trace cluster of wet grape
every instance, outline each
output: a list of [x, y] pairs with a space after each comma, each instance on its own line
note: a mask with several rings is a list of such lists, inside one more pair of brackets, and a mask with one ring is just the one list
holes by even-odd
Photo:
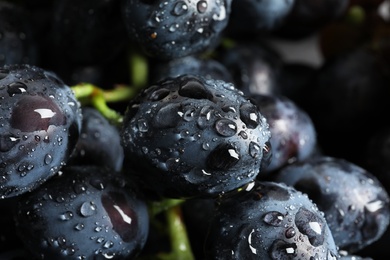
[[[0, 0], [0, 210], [0, 259], [159, 259], [163, 260], [288, 259], [328, 260], [335, 259], [372, 259], [388, 257], [386, 245], [390, 237], [390, 151], [390, 122], [385, 115], [389, 110], [390, 84], [390, 0], [277, 0], [267, 1], [245, 0]], [[315, 60], [292, 59], [298, 46], [300, 55], [307, 57], [312, 49], [316, 52]]]

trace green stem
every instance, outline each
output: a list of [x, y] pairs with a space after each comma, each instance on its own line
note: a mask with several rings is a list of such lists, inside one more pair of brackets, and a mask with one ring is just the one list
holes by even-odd
[[192, 251], [186, 228], [182, 218], [182, 214], [180, 205], [175, 205], [177, 206], [172, 207], [165, 211], [166, 218], [168, 223], [168, 232], [170, 236], [171, 246], [171, 253], [163, 253], [159, 254], [159, 258], [163, 260], [194, 260], [195, 258]]
[[165, 200], [157, 201], [151, 201], [149, 204], [149, 213], [151, 217], [153, 217], [162, 212], [164, 212], [173, 207], [181, 204], [185, 201], [184, 200], [178, 199], [163, 199]]
[[81, 83], [71, 87], [72, 91], [73, 90], [75, 97], [79, 100], [84, 99], [90, 97], [93, 93], [96, 87], [96, 86], [93, 85], [88, 83]]
[[120, 126], [123, 122], [123, 116], [119, 113], [108, 106], [106, 102], [117, 102], [131, 99], [135, 94], [135, 90], [130, 87], [120, 85], [113, 89], [108, 91], [105, 91], [96, 86], [92, 84], [86, 83], [81, 83], [71, 87], [74, 93], [76, 98], [80, 101], [82, 105], [86, 105], [91, 104], [106, 118], [115, 125]]
[[123, 116], [119, 113], [112, 109], [108, 106], [104, 97], [103, 93], [100, 92], [99, 94], [94, 94], [91, 101], [94, 107], [106, 118], [112, 123], [118, 126], [120, 126], [123, 122]]
[[145, 56], [141, 55], [140, 52], [132, 51], [129, 56], [130, 69], [130, 73], [133, 87], [137, 90], [138, 90], [146, 86], [148, 79], [148, 62]]
[[112, 102], [116, 102], [127, 101], [134, 97], [137, 93], [137, 90], [133, 87], [132, 87], [125, 85], [118, 85], [113, 89], [111, 90], [107, 90], [103, 91], [103, 95], [105, 100], [107, 103]]

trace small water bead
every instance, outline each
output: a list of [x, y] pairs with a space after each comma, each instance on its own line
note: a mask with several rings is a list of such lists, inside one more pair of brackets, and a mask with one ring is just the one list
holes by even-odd
[[47, 166], [49, 164], [53, 161], [53, 157], [49, 154], [46, 154], [44, 158], [44, 162]]
[[282, 240], [278, 239], [274, 241], [269, 252], [271, 259], [293, 259], [294, 256], [296, 256], [297, 245], [294, 243], [288, 243]]
[[254, 105], [250, 103], [244, 103], [240, 108], [240, 117], [241, 119], [246, 125], [249, 129], [254, 129], [259, 126], [259, 113], [258, 108]]
[[73, 185], [73, 191], [77, 194], [81, 194], [87, 191], [87, 186], [86, 188], [85, 184], [76, 182]]
[[203, 143], [202, 144], [202, 149], [206, 151], [210, 149], [210, 144], [206, 142], [205, 142]]
[[284, 215], [281, 213], [276, 211], [272, 211], [267, 213], [266, 213], [263, 218], [263, 221], [269, 225], [277, 227], [281, 225], [284, 219]]
[[140, 119], [137, 124], [138, 128], [139, 131], [143, 133], [146, 133], [147, 132], [149, 128], [148, 123], [145, 119]]
[[201, 109], [197, 122], [197, 124], [200, 129], [204, 129], [211, 124], [211, 118], [213, 110], [213, 108], [209, 106], [206, 106]]
[[289, 227], [285, 232], [286, 239], [287, 238], [291, 238], [295, 236], [296, 234], [296, 232], [294, 228], [293, 227]]
[[202, 0], [198, 2], [197, 5], [197, 9], [199, 13], [205, 13], [207, 9], [208, 5], [206, 1]]
[[178, 158], [170, 158], [165, 162], [166, 166], [169, 171], [176, 171], [179, 167], [180, 159]]
[[178, 29], [179, 28], [179, 24], [175, 23], [171, 25], [170, 25], [168, 29], [170, 33], [171, 32], [175, 32], [177, 28]]
[[178, 1], [174, 6], [172, 13], [177, 16], [180, 16], [186, 13], [188, 9], [188, 8], [187, 4], [183, 1]]
[[104, 248], [108, 249], [113, 247], [114, 245], [115, 244], [111, 241], [106, 241], [103, 246]]
[[97, 213], [97, 208], [94, 202], [90, 201], [91, 202], [85, 202], [81, 205], [80, 210], [80, 214], [85, 217], [88, 217], [93, 215]]
[[221, 135], [226, 137], [230, 137], [235, 135], [237, 130], [237, 126], [236, 123], [228, 119], [221, 119], [216, 122], [215, 127], [216, 131]]
[[232, 112], [230, 113], [235, 113], [237, 112], [235, 107], [231, 106], [224, 106], [223, 108], [222, 106], [222, 111], [226, 112], [227, 113]]
[[50, 140], [49, 136], [45, 136], [43, 140], [45, 143], [49, 143], [50, 141]]
[[249, 153], [251, 157], [256, 158], [260, 155], [261, 155], [261, 148], [259, 144], [258, 146], [258, 144], [254, 142], [250, 142], [249, 147]]
[[103, 190], [105, 189], [105, 185], [103, 181], [101, 179], [97, 178], [91, 178], [89, 182], [91, 185], [92, 186], [97, 189], [99, 190]]
[[78, 223], [74, 228], [76, 229], [74, 230], [80, 231], [84, 229], [85, 227], [85, 225], [81, 223]]
[[67, 221], [73, 218], [73, 213], [71, 211], [67, 211], [60, 215], [60, 219], [64, 221]]

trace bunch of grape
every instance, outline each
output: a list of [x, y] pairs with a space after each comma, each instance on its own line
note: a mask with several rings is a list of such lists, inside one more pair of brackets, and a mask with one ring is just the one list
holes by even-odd
[[[385, 246], [390, 237], [390, 168], [389, 159], [390, 121], [384, 116], [389, 109], [390, 87], [390, 0], [84, 0], [0, 0], [0, 210], [0, 259], [140, 259], [183, 260], [208, 259], [370, 259], [389, 256]], [[316, 58], [309, 56], [314, 49]]]

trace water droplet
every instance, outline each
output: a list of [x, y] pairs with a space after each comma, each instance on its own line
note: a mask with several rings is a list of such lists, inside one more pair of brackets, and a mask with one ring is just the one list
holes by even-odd
[[21, 139], [10, 134], [5, 134], [7, 135], [0, 135], [0, 152], [7, 152], [12, 149], [15, 145], [19, 143], [20, 140]]
[[202, 0], [198, 2], [197, 5], [197, 9], [199, 13], [203, 13], [206, 12], [207, 8], [208, 5], [206, 1]]
[[215, 125], [216, 132], [223, 136], [230, 137], [236, 134], [237, 128], [237, 127], [236, 123], [228, 119], [221, 119], [217, 121]]
[[231, 112], [232, 113], [236, 113], [237, 112], [235, 108], [232, 106], [224, 106], [222, 109], [223, 111], [227, 113]]
[[106, 241], [103, 246], [104, 248], [108, 249], [113, 247], [114, 245], [115, 244], [111, 241]]
[[177, 16], [181, 16], [182, 15], [186, 12], [187, 12], [188, 8], [187, 4], [183, 1], [178, 1], [174, 6], [172, 13]]
[[194, 108], [189, 108], [189, 109], [185, 111], [183, 115], [183, 119], [188, 122], [192, 121], [196, 118], [194, 118], [195, 110]]
[[294, 228], [293, 227], [289, 227], [285, 232], [286, 239], [287, 238], [291, 238], [295, 236], [296, 232]]
[[137, 123], [138, 129], [140, 132], [145, 133], [147, 132], [149, 128], [148, 123], [145, 119], [139, 119]]
[[105, 188], [105, 186], [103, 180], [102, 180], [98, 178], [91, 178], [89, 182], [91, 185], [92, 186], [99, 190], [104, 190]]
[[102, 231], [102, 227], [99, 226], [95, 228], [94, 231], [97, 232], [101, 232]]
[[53, 161], [53, 157], [49, 154], [46, 154], [44, 158], [44, 162], [47, 166], [49, 164]]
[[174, 15], [179, 16], [180, 16], [187, 12], [188, 8], [188, 7], [184, 1], [178, 1], [174, 6], [173, 11], [172, 11]]
[[249, 147], [249, 153], [252, 158], [257, 158], [260, 154], [261, 156], [261, 148], [258, 144], [254, 142], [250, 142]]
[[209, 155], [206, 164], [210, 169], [221, 170], [227, 170], [231, 168], [235, 165], [236, 165], [240, 158], [239, 154], [233, 146], [229, 144], [219, 144]]
[[20, 172], [22, 172], [26, 170], [26, 165], [22, 164], [18, 166], [17, 170]]
[[242, 137], [243, 139], [247, 139], [248, 138], [248, 134], [244, 131], [240, 131], [238, 135]]
[[271, 250], [269, 252], [271, 259], [291, 259], [296, 255], [297, 245], [294, 243], [288, 243], [282, 240], [278, 239], [276, 240], [275, 240], [271, 246]]
[[67, 221], [73, 218], [73, 213], [70, 211], [68, 211], [60, 215], [60, 219], [64, 221]]
[[27, 91], [27, 87], [24, 83], [18, 82], [14, 82], [9, 85], [7, 91], [10, 97], [11, 97], [17, 94], [22, 94], [26, 92]]
[[258, 108], [254, 105], [250, 103], [244, 103], [240, 108], [240, 117], [241, 119], [246, 125], [249, 129], [255, 129], [259, 124], [259, 113]]
[[81, 205], [80, 210], [80, 214], [85, 217], [88, 217], [93, 215], [96, 214], [97, 207], [96, 206], [94, 202], [90, 201], [91, 202], [85, 202]]
[[149, 100], [154, 101], [158, 101], [163, 99], [169, 95], [170, 93], [171, 92], [167, 89], [165, 88], [161, 88], [159, 89], [158, 89], [151, 93], [149, 97]]
[[85, 226], [83, 225], [85, 224], [79, 223], [75, 226], [75, 230], [79, 231], [83, 230]]
[[284, 219], [284, 217], [282, 213], [276, 211], [272, 211], [267, 213], [266, 213], [263, 218], [264, 222], [268, 224], [268, 225], [275, 226], [281, 226], [282, 222]]
[[209, 143], [205, 142], [202, 144], [202, 149], [206, 151], [210, 149], [210, 147]]
[[310, 242], [313, 246], [319, 246], [323, 244], [325, 239], [325, 224], [323, 220], [317, 215], [307, 209], [303, 207], [301, 207], [297, 213], [295, 219], [295, 223], [297, 227], [301, 233], [307, 236]]
[[202, 83], [196, 80], [188, 80], [181, 86], [178, 92], [181, 96], [190, 98], [195, 99], [207, 99], [211, 100], [213, 99], [213, 95], [207, 90], [205, 88]]
[[171, 128], [176, 126], [181, 120], [181, 118], [179, 114], [180, 104], [172, 103], [171, 103], [164, 106], [159, 110], [154, 118], [153, 123], [154, 126], [158, 128]]
[[85, 192], [86, 192], [87, 188], [86, 187], [83, 183], [80, 183], [76, 182], [75, 184], [74, 182], [73, 189], [76, 194], [81, 194]]
[[204, 129], [211, 124], [211, 117], [213, 109], [209, 106], [204, 106], [201, 110], [199, 116], [198, 121], [197, 119], [197, 124], [200, 129]]
[[178, 27], [179, 29], [179, 24], [175, 23], [171, 25], [170, 25], [168, 30], [171, 32], [175, 32]]

